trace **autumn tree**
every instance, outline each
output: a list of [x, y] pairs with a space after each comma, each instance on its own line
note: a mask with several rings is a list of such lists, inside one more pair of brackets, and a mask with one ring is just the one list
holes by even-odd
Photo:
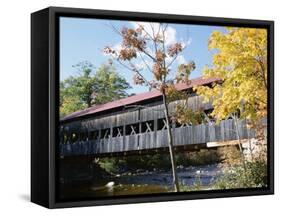
[[[196, 92], [203, 96], [206, 101], [212, 101], [214, 111], [210, 114], [217, 119], [217, 122], [229, 117], [233, 118], [235, 123], [238, 140], [240, 140], [239, 131], [237, 125], [238, 118], [246, 119], [249, 125], [254, 125], [262, 122], [260, 121], [267, 116], [267, 34], [266, 29], [228, 27], [225, 32], [221, 32], [217, 31], [213, 32], [209, 40], [209, 49], [214, 52], [212, 65], [205, 68], [203, 72], [205, 77], [216, 77], [221, 79], [222, 83], [215, 83], [211, 86], [199, 86], [195, 87]], [[239, 146], [242, 153], [241, 144]]]
[[212, 100], [214, 108], [212, 114], [217, 120], [221, 120], [229, 116], [230, 114], [239, 112], [240, 118], [245, 118], [254, 121], [263, 118], [267, 116], [267, 33], [265, 29], [247, 28], [226, 28], [227, 32], [223, 33], [218, 31], [213, 32], [209, 40], [209, 49], [215, 51], [213, 58], [213, 65], [204, 69], [203, 74], [207, 77], [216, 77], [222, 80], [222, 84], [215, 84], [211, 87], [205, 86], [200, 86], [195, 88], [200, 95], [204, 96], [207, 101]]
[[[111, 59], [115, 60], [134, 74], [133, 80], [136, 85], [143, 85], [148, 87], [151, 89], [156, 89], [161, 92], [167, 129], [167, 133], [173, 178], [174, 191], [179, 191], [179, 184], [176, 170], [175, 157], [173, 146], [173, 139], [171, 130], [172, 118], [168, 104], [174, 99], [180, 95], [175, 86], [175, 83], [184, 82], [188, 83], [190, 74], [195, 68], [195, 64], [192, 62], [176, 64], [178, 58], [185, 48], [185, 44], [182, 42], [175, 42], [171, 43], [167, 41], [167, 32], [170, 28], [168, 24], [159, 23], [149, 23], [143, 24], [135, 23], [135, 27], [129, 28], [125, 27], [120, 30], [113, 27], [114, 31], [121, 36], [122, 40], [120, 47], [118, 49], [108, 46], [104, 48], [104, 52], [109, 55], [110, 55]], [[178, 68], [174, 70], [175, 63]], [[148, 77], [153, 77], [150, 79], [146, 78]]]
[[60, 83], [60, 115], [64, 116], [73, 112], [87, 108], [93, 105], [100, 104], [108, 102], [128, 96], [126, 90], [130, 88], [130, 86], [123, 77], [122, 77], [116, 72], [114, 67], [109, 65], [102, 65], [95, 71], [92, 63], [85, 61], [74, 65], [77, 71], [77, 75], [68, 77]]

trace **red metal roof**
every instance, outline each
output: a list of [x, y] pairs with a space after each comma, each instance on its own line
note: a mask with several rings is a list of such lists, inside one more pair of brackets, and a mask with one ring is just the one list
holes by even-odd
[[[92, 106], [92, 107], [72, 113], [62, 118], [61, 121], [64, 121], [87, 115], [94, 114], [104, 111], [125, 106], [130, 105], [141, 102], [142, 101], [154, 98], [161, 96], [161, 93], [157, 90], [153, 90], [153, 91], [141, 93], [121, 99], [110, 102], [104, 104]], [[181, 83], [175, 84], [176, 89], [179, 90], [186, 90], [198, 85], [204, 85], [217, 81], [221, 80], [217, 78], [205, 78], [199, 77], [201, 78], [192, 79], [189, 84], [183, 83]]]

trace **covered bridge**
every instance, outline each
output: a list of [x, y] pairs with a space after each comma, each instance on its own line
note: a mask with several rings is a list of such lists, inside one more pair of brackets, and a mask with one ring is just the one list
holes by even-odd
[[[142, 93], [104, 104], [91, 107], [68, 115], [60, 119], [60, 156], [88, 155], [104, 155], [121, 153], [125, 154], [130, 152], [168, 149], [167, 129], [164, 114], [164, 110], [161, 93], [154, 89], [153, 91]], [[172, 123], [172, 131], [175, 148], [197, 146], [205, 146], [210, 142], [221, 142], [237, 140], [237, 134], [233, 119], [226, 119], [217, 124], [208, 120], [208, 123], [196, 125]], [[188, 92], [190, 96], [187, 103], [188, 107], [195, 111], [201, 109], [208, 114], [212, 109], [212, 103], [203, 103], [202, 97], [195, 94], [192, 90], [193, 87], [199, 85], [211, 85], [215, 82], [221, 82], [216, 78], [198, 78], [190, 81], [190, 84], [180, 83], [175, 85], [178, 90]], [[247, 129], [245, 121], [239, 120], [238, 124], [240, 139], [246, 139], [254, 137], [254, 131]], [[173, 113], [176, 104], [181, 101], [176, 101], [169, 104], [169, 111]]]

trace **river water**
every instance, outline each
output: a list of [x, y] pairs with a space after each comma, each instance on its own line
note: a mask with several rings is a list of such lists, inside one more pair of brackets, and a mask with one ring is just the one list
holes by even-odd
[[[157, 170], [152, 171], [142, 170], [137, 170], [133, 172], [127, 172], [113, 176], [107, 179], [103, 179], [99, 182], [86, 183], [73, 186], [66, 188], [63, 193], [65, 197], [86, 198], [102, 197], [120, 195], [130, 195], [145, 194], [173, 192], [172, 181], [172, 175], [171, 171]], [[212, 184], [222, 173], [222, 167], [218, 164], [214, 164], [212, 165], [183, 167], [183, 166], [178, 167], [177, 170], [180, 186], [182, 184], [181, 191], [202, 190], [206, 190], [211, 189]]]

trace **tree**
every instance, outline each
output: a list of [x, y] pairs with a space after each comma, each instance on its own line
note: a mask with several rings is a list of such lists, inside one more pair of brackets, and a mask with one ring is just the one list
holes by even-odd
[[77, 69], [77, 76], [70, 76], [64, 80], [60, 82], [60, 116], [64, 116], [68, 114], [91, 106], [91, 95], [93, 90], [92, 87], [94, 84], [92, 76], [93, 66], [90, 62], [84, 61], [72, 66]]
[[[193, 62], [178, 64], [176, 76], [172, 77], [173, 65], [183, 51], [185, 47], [184, 43], [177, 42], [169, 43], [167, 41], [167, 31], [170, 30], [168, 24], [147, 23], [144, 25], [137, 23], [134, 28], [129, 28], [125, 27], [120, 30], [113, 27], [114, 31], [121, 36], [122, 40], [120, 47], [120, 49], [113, 48], [108, 46], [104, 48], [104, 52], [109, 55], [120, 64], [129, 70], [134, 73], [133, 82], [138, 85], [144, 85], [152, 89], [156, 89], [161, 92], [167, 129], [167, 133], [173, 178], [174, 191], [179, 191], [179, 185], [176, 171], [175, 156], [173, 145], [173, 139], [171, 129], [172, 120], [168, 105], [174, 98], [180, 96], [175, 87], [175, 83], [180, 82], [188, 82], [191, 71], [195, 69], [195, 64]], [[152, 80], [148, 80], [144, 74], [148, 73], [153, 76]]]
[[127, 90], [132, 87], [127, 82], [127, 81], [117, 73], [116, 72], [114, 67], [109, 65], [102, 65], [96, 72], [95, 76], [93, 77], [95, 85], [93, 87], [93, 91], [94, 89], [92, 96], [94, 105], [95, 104], [101, 104], [112, 101], [120, 99], [128, 96]]
[[240, 117], [255, 121], [267, 116], [267, 33], [265, 29], [245, 28], [226, 28], [227, 32], [223, 33], [217, 31], [213, 32], [209, 40], [209, 49], [216, 51], [213, 57], [213, 66], [205, 68], [203, 72], [204, 76], [209, 77], [216, 77], [221, 78], [222, 83], [211, 86], [200, 86], [195, 88], [199, 94], [203, 96], [207, 101], [211, 100], [213, 104], [214, 108], [212, 115], [219, 121], [234, 113], [238, 113]]
[[238, 141], [244, 168], [246, 175], [246, 164], [242, 148], [238, 126], [238, 118], [246, 119], [250, 126], [260, 123], [262, 119], [267, 116], [267, 33], [265, 29], [245, 28], [226, 28], [226, 34], [218, 31], [213, 32], [209, 40], [209, 48], [215, 52], [213, 56], [213, 65], [204, 69], [203, 74], [207, 77], [216, 77], [221, 79], [222, 83], [215, 83], [211, 86], [198, 86], [194, 88], [198, 94], [203, 96], [206, 101], [212, 101], [214, 111], [210, 114], [216, 118], [218, 122], [226, 118], [231, 117], [234, 121]]
[[114, 67], [107, 65], [103, 65], [94, 73], [93, 69], [93, 65], [89, 62], [85, 61], [86, 62], [81, 62], [73, 66], [77, 69], [77, 76], [71, 76], [66, 79], [60, 83], [60, 115], [64, 116], [73, 112], [87, 108], [93, 105], [100, 104], [108, 102], [128, 96], [127, 95], [126, 91], [130, 86], [123, 77], [122, 77], [115, 71]]

